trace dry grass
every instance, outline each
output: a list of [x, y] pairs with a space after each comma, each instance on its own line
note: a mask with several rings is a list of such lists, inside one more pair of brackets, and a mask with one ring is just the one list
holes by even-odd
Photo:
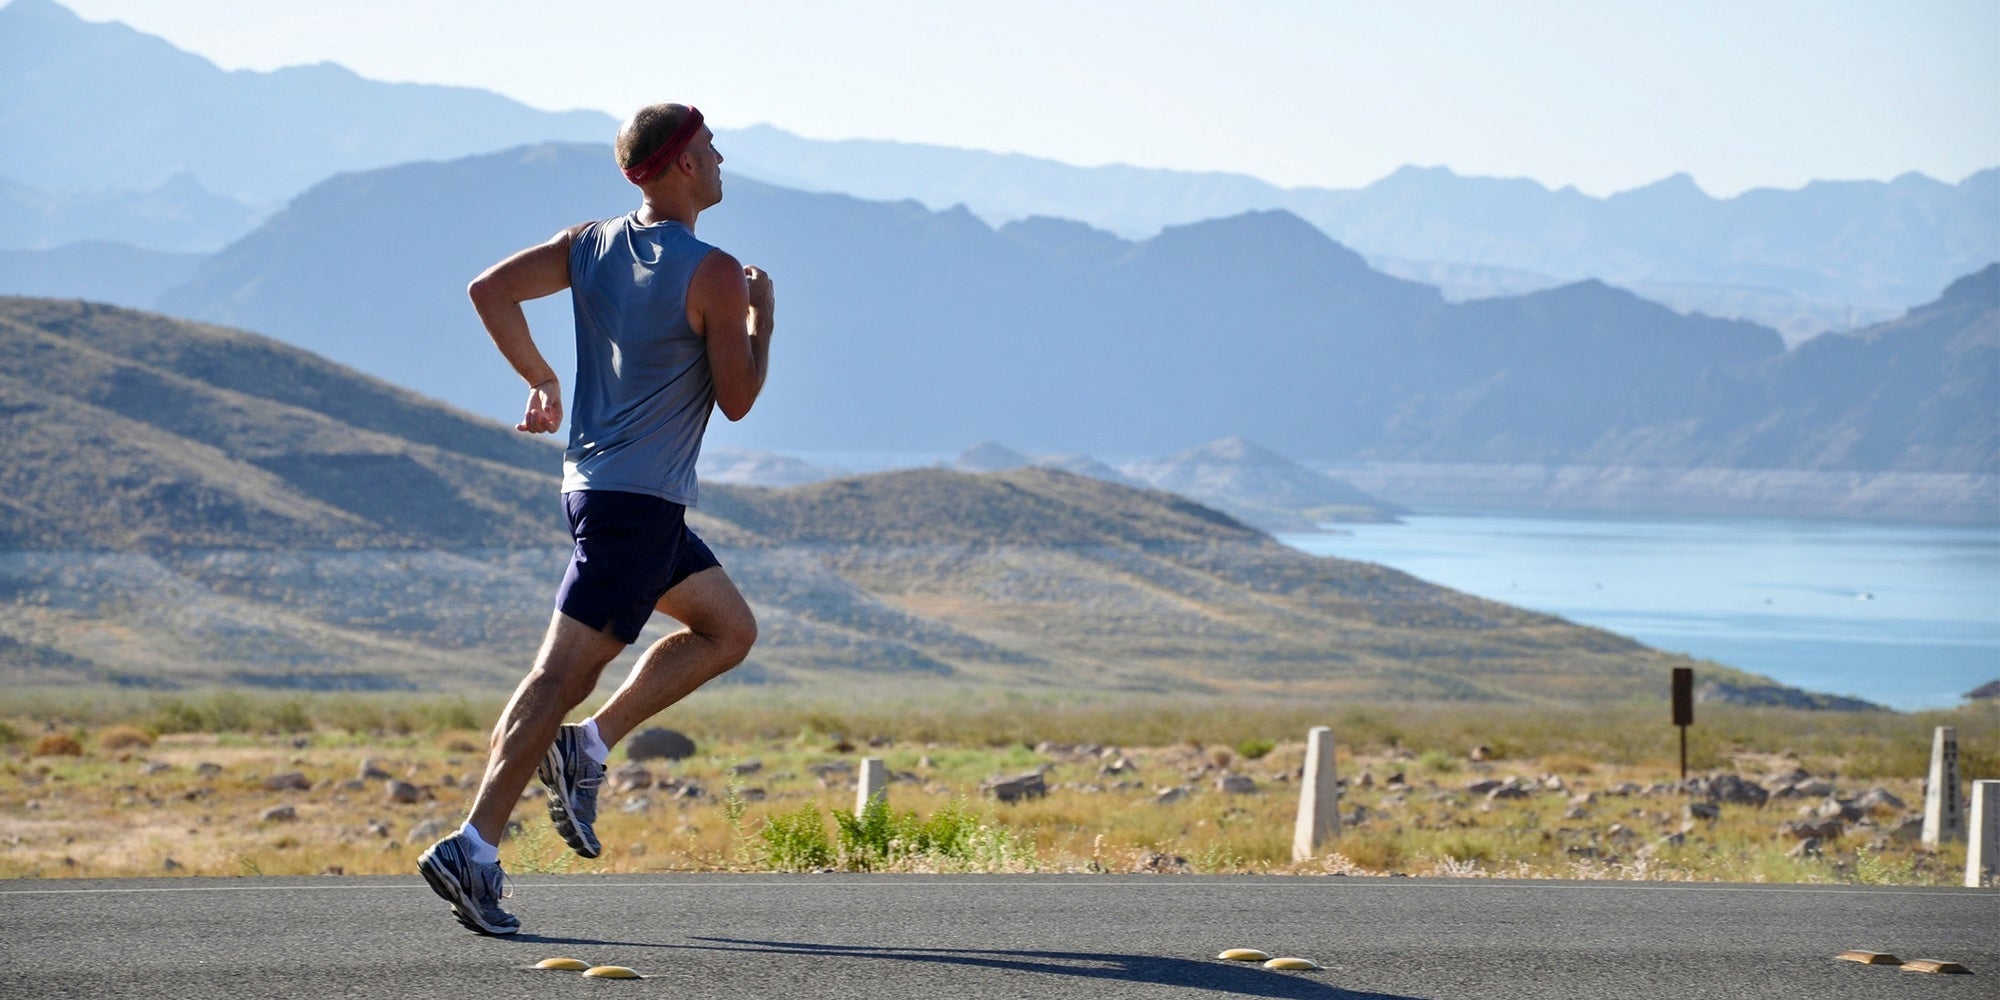
[[[1931, 854], [1890, 832], [1900, 815], [1881, 814], [1828, 845], [1825, 858], [1794, 859], [1776, 825], [1819, 800], [1779, 799], [1762, 808], [1724, 805], [1718, 820], [1687, 820], [1681, 792], [1614, 793], [1621, 783], [1666, 787], [1677, 777], [1671, 728], [1613, 714], [1592, 720], [1556, 712], [1538, 728], [1525, 713], [1431, 706], [1320, 710], [1336, 727], [1348, 822], [1330, 855], [1301, 865], [1289, 859], [1302, 740], [1277, 738], [1304, 707], [1247, 705], [1112, 724], [1105, 705], [1044, 706], [1043, 726], [1058, 742], [1005, 739], [1028, 726], [1022, 706], [934, 706], [906, 717], [854, 705], [765, 706], [711, 699], [691, 726], [703, 752], [671, 767], [653, 763], [654, 788], [606, 792], [599, 827], [608, 852], [595, 862], [572, 857], [550, 831], [539, 801], [523, 801], [503, 855], [511, 871], [620, 872], [761, 869], [773, 861], [762, 830], [773, 817], [816, 806], [833, 841], [832, 814], [853, 809], [852, 766], [861, 755], [880, 756], [897, 779], [888, 789], [892, 811], [926, 817], [968, 807], [984, 835], [980, 850], [959, 859], [902, 858], [901, 869], [1329, 873], [1955, 884], [1965, 862], [1961, 843]], [[447, 831], [462, 819], [484, 760], [480, 729], [426, 725], [419, 705], [400, 718], [305, 702], [305, 729], [167, 733], [147, 747], [118, 734], [133, 722], [100, 722], [94, 738], [75, 739], [75, 720], [62, 720], [32, 748], [17, 740], [0, 750], [0, 877], [408, 873], [433, 821]], [[1918, 807], [1931, 722], [1958, 725], [1967, 778], [1994, 775], [2000, 714], [1990, 707], [1924, 717], [1707, 712], [1696, 755], [1703, 771], [1728, 770], [1756, 780], [1797, 767], [1833, 777], [1843, 797], [1879, 786]], [[1041, 769], [1052, 791], [1046, 797], [1008, 805], [978, 798], [983, 779]], [[1466, 791], [1472, 781], [1512, 777], [1538, 785], [1528, 798], [1493, 801]], [[360, 778], [363, 761], [426, 790], [417, 804], [391, 803], [383, 780]], [[1121, 733], [1200, 732], [1152, 742], [1062, 740], [1100, 723]], [[320, 713], [390, 721], [382, 730], [331, 728], [318, 721]], [[310, 790], [267, 791], [265, 778], [301, 771]], [[1230, 773], [1251, 777], [1255, 793], [1223, 793], [1217, 780]], [[9, 731], [45, 731], [55, 720], [18, 715]], [[1466, 753], [1477, 743], [1496, 748], [1502, 759], [1476, 763]], [[31, 754], [63, 739], [75, 747], [70, 755]], [[445, 701], [437, 716], [458, 721], [465, 702]], [[280, 804], [294, 806], [294, 820], [259, 819]], [[1157, 803], [1160, 791], [1187, 788], [1178, 802]]]

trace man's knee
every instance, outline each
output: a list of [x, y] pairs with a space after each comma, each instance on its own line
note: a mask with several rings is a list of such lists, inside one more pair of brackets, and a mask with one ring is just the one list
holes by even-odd
[[758, 625], [753, 612], [746, 606], [741, 607], [720, 621], [716, 632], [712, 637], [720, 649], [728, 666], [732, 667], [745, 660], [758, 637]]

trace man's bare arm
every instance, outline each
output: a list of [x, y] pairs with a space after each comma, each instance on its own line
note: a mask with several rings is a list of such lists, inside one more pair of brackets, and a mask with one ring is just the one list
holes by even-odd
[[749, 412], [762, 389], [768, 369], [769, 347], [774, 325], [774, 292], [770, 276], [759, 268], [743, 266], [729, 254], [714, 250], [702, 261], [690, 286], [689, 320], [704, 338], [716, 394], [716, 403], [728, 420], [740, 420]]
[[562, 231], [544, 243], [523, 250], [488, 268], [468, 285], [468, 293], [491, 339], [517, 373], [531, 386], [523, 420], [515, 429], [531, 433], [552, 433], [561, 427], [563, 411], [559, 378], [536, 346], [520, 303], [556, 293], [570, 285], [568, 254], [575, 235], [584, 227], [580, 226]]

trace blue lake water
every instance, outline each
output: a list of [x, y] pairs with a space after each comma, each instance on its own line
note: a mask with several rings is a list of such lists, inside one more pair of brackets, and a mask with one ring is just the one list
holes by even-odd
[[1811, 690], [1850, 695], [1903, 710], [1955, 706], [1964, 692], [2000, 676], [2000, 529], [1754, 519], [1658, 519], [1418, 513], [1399, 524], [1341, 526], [1341, 531], [1283, 534], [1279, 540], [1306, 552], [1384, 564], [1441, 585], [1627, 635], [1656, 648], [1691, 654]]

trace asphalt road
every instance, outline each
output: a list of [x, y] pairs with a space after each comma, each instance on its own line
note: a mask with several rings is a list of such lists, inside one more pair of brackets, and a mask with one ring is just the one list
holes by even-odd
[[[1980, 890], [1476, 880], [1142, 876], [929, 876], [781, 875], [523, 876], [510, 904], [525, 926], [513, 939], [478, 938], [461, 929], [416, 875], [405, 878], [279, 878], [0, 882], [0, 998], [444, 997], [465, 1000], [609, 995], [668, 998], [1112, 998], [1216, 995], [1273, 998], [1634, 998], [1903, 997], [2000, 998], [2000, 891]], [[1835, 960], [1852, 947], [1961, 962], [1973, 975], [1926, 975]], [[649, 978], [621, 983], [523, 968], [553, 955], [633, 967]], [[1317, 959], [1324, 972], [1280, 972], [1213, 959], [1228, 946]]]

